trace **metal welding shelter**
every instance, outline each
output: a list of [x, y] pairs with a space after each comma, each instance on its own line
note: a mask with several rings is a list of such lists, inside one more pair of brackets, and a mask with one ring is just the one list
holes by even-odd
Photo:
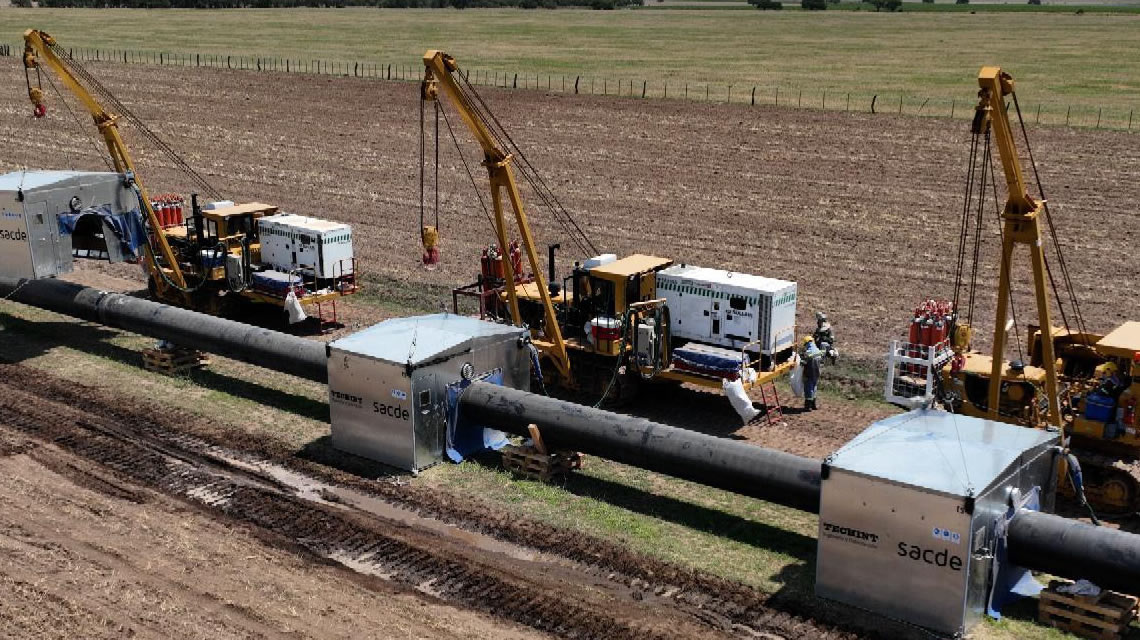
[[72, 271], [72, 251], [89, 251], [88, 244], [73, 242], [76, 225], [82, 223], [87, 232], [80, 234], [83, 239], [96, 239], [98, 256], [118, 261], [142, 241], [142, 229], [136, 196], [124, 184], [121, 174], [106, 172], [53, 171], [14, 171], [0, 177], [0, 274], [7, 277], [34, 278], [49, 277]]
[[1009, 580], [1003, 554], [1005, 525], [1018, 507], [1037, 505], [1051, 509], [1056, 475], [1056, 433], [923, 408], [876, 422], [825, 461], [821, 493], [816, 594], [946, 634], [964, 633], [986, 613], [995, 585], [1000, 591]]
[[441, 461], [446, 439], [447, 412], [446, 389], [464, 378], [473, 379], [499, 372], [504, 386], [521, 389], [530, 389], [530, 347], [524, 340], [530, 333], [525, 329], [452, 314], [437, 314], [388, 320], [329, 344], [328, 364], [332, 444], [337, 449], [406, 470], [415, 472]]

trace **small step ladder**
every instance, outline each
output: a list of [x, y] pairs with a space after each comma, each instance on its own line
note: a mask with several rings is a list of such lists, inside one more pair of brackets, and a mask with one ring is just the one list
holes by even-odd
[[775, 384], [770, 382], [760, 385], [760, 391], [761, 399], [765, 407], [765, 416], [769, 425], [771, 425], [782, 418], [783, 414]]

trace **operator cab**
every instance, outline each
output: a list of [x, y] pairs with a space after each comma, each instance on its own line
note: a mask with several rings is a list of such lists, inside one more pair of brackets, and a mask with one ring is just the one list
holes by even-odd
[[656, 276], [658, 272], [672, 265], [673, 260], [642, 254], [634, 254], [625, 258], [608, 260], [601, 256], [591, 259], [582, 266], [576, 266], [571, 276], [564, 284], [564, 290], [572, 291], [565, 312], [567, 316], [566, 328], [572, 332], [566, 338], [585, 338], [591, 324], [604, 318], [618, 323], [631, 304], [653, 300], [656, 296]]

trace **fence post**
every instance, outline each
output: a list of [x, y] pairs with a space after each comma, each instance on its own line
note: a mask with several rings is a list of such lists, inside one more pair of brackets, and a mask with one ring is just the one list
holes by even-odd
[[952, 106], [951, 111], [950, 118], [953, 119], [955, 112], [956, 103], [956, 99], [952, 99]]
[[1128, 131], [1131, 131], [1131, 126], [1133, 118], [1133, 115], [1134, 109], [1130, 109], [1128, 124]]
[[877, 94], [873, 95], [870, 107], [871, 113], [874, 114], [876, 113], [875, 107], [876, 107], [877, 98]]
[[1069, 105], [1068, 107], [1067, 105], [1066, 119], [1065, 123], [1067, 127], [1069, 125], [1071, 110], [1071, 105]]
[[822, 109], [826, 111], [826, 99], [827, 93], [826, 95], [826, 90], [823, 91], [822, 100]]
[[1097, 130], [1098, 129], [1101, 122], [1101, 118], [1102, 110], [1101, 108], [1098, 108], [1098, 116], [1096, 126]]
[[706, 103], [709, 99], [710, 91], [710, 88], [708, 84], [706, 84]]
[[665, 82], [664, 85], [664, 89], [663, 98], [667, 99], [668, 95], [667, 96], [668, 89], [667, 82]]
[[903, 96], [900, 92], [899, 103], [899, 107], [898, 112], [901, 116], [903, 104]]
[[576, 76], [576, 78], [574, 84], [574, 93], [577, 95], [579, 92], [579, 88], [580, 76]]
[[127, 62], [127, 57], [128, 55], [126, 51], [124, 49], [123, 54], [123, 63], [126, 64]]
[[226, 59], [227, 61], [227, 69], [232, 68], [231, 65], [231, 57], [229, 56], [228, 55]]
[[608, 79], [603, 78], [603, 89], [604, 95], [608, 95]]
[[775, 90], [775, 106], [777, 106], [778, 108], [779, 102], [779, 87], [777, 86]]
[[643, 80], [642, 98], [644, 99], [646, 97], [647, 85], [647, 81]]
[[798, 93], [797, 104], [797, 108], [801, 108], [802, 106], [802, 89], [800, 89]]
[[687, 101], [688, 97], [688, 83], [686, 83], [685, 86], [685, 98]]
[[755, 106], [755, 101], [756, 87], [754, 86], [751, 93], [751, 106]]
[[1040, 122], [1041, 106], [1040, 102], [1037, 108], [1037, 110], [1035, 124], [1039, 124]]
[[846, 104], [846, 109], [845, 109], [848, 113], [850, 110], [850, 92], [847, 93]]
[[512, 88], [517, 89], [517, 83], [518, 75], [519, 74], [515, 73], [513, 79]]
[[732, 84], [729, 84], [727, 94], [727, 103], [731, 103], [731, 94], [733, 86]]

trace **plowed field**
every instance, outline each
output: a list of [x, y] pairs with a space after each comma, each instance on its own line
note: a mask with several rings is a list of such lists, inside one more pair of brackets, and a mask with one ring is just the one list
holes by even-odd
[[[818, 308], [834, 317], [841, 348], [850, 355], [876, 356], [907, 324], [910, 309], [924, 296], [950, 296], [969, 142], [968, 125], [962, 121], [652, 100], [555, 95], [540, 92], [483, 89], [487, 102], [599, 248], [613, 253], [648, 252], [687, 262], [797, 280], [801, 290], [800, 321], [805, 328]], [[491, 241], [491, 232], [460, 159], [442, 124], [440, 195], [444, 267], [431, 273], [419, 268], [419, 128], [416, 84], [371, 80], [103, 64], [94, 67], [107, 86], [233, 199], [271, 201], [288, 210], [353, 223], [357, 253], [370, 277], [405, 281], [408, 287], [457, 284], [474, 279], [479, 247]], [[1029, 133], [1087, 322], [1092, 330], [1106, 330], [1138, 310], [1119, 293], [1137, 290], [1140, 273], [1127, 259], [1140, 231], [1134, 203], [1140, 195], [1140, 147], [1134, 134], [1031, 126]], [[0, 60], [0, 74], [9, 90], [0, 94], [0, 168], [101, 168], [89, 120], [79, 112], [77, 125], [49, 89], [50, 117], [33, 121], [17, 57]], [[141, 144], [134, 152], [144, 180], [157, 191], [190, 190], [190, 183]], [[546, 211], [531, 209], [540, 244], [563, 242], [562, 267], [579, 258]], [[481, 189], [477, 149], [454, 116], [450, 119]], [[996, 273], [996, 213], [987, 222], [986, 276]], [[982, 281], [978, 325], [991, 325], [992, 277]], [[1027, 285], [1016, 287], [1020, 322], [1032, 321]]]

